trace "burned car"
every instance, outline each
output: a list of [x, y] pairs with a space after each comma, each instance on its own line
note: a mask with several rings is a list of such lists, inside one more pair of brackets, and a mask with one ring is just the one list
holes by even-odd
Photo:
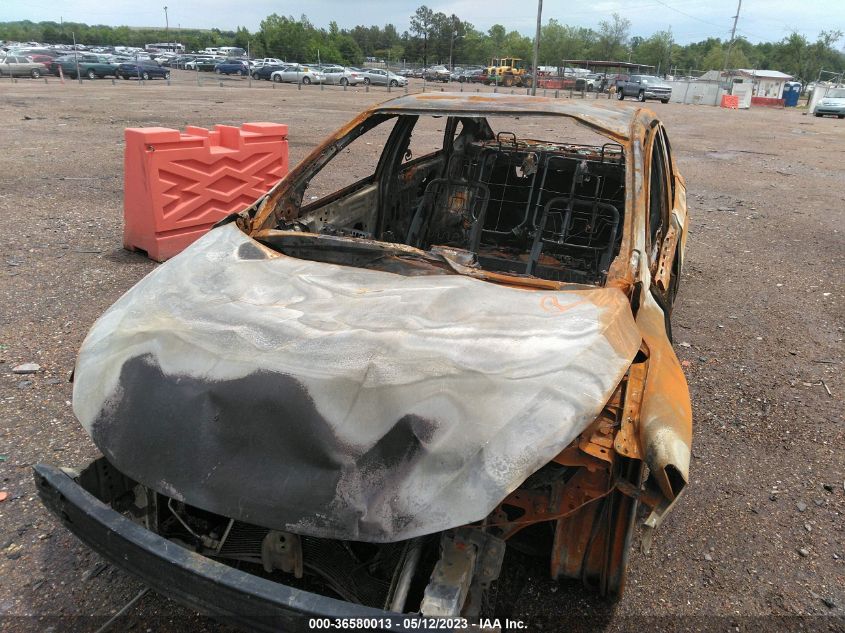
[[307, 630], [315, 618], [391, 618], [394, 630], [420, 628], [407, 614], [436, 618], [476, 618], [488, 612], [504, 557], [522, 541], [541, 547], [552, 579], [576, 579], [610, 599], [621, 594], [639, 504], [646, 506], [644, 545], [679, 498], [688, 481], [692, 426], [688, 387], [671, 343], [670, 316], [682, 269], [687, 223], [685, 182], [677, 170], [664, 126], [648, 109], [521, 96], [432, 93], [403, 96], [369, 109], [331, 136], [253, 206], [227, 219], [130, 289], [95, 323], [80, 349], [74, 377], [73, 410], [104, 456], [79, 471], [36, 465], [36, 480], [42, 500], [81, 540], [155, 589], [202, 611], [237, 618], [256, 630]]

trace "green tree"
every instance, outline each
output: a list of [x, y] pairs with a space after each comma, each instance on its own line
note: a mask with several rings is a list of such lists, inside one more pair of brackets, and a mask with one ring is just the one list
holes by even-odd
[[417, 37], [423, 40], [423, 61], [424, 67], [428, 65], [429, 40], [431, 36], [434, 23], [434, 12], [425, 5], [421, 5], [415, 12], [410, 21], [411, 30]]
[[620, 17], [618, 13], [613, 13], [610, 20], [600, 20], [597, 39], [593, 48], [596, 59], [605, 60], [622, 60], [628, 56], [628, 43], [631, 24], [630, 20]]
[[[725, 66], [725, 57], [728, 46], [719, 44], [712, 46], [702, 61], [701, 65], [701, 69], [705, 71], [712, 70], [722, 70]], [[727, 64], [728, 69], [748, 68], [748, 59], [747, 59], [741, 48], [735, 46], [732, 49]]]
[[637, 38], [632, 38], [631, 45], [632, 59], [639, 63], [654, 66], [656, 72], [668, 73], [673, 61], [673, 37], [670, 29], [666, 31], [659, 31], [655, 33], [647, 39]]

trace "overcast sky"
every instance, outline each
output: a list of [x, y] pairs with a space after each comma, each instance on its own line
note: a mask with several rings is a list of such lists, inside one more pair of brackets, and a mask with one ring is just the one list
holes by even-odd
[[[326, 0], [311, 2], [276, 0], [163, 0], [158, 3], [131, 0], [0, 0], [0, 21], [29, 20], [77, 21], [92, 24], [143, 26], [165, 26], [163, 5], [167, 4], [170, 26], [230, 29], [240, 25], [254, 31], [264, 17], [273, 12], [298, 17], [304, 13], [316, 26], [326, 26], [334, 19], [341, 27], [393, 23], [401, 31], [408, 29], [409, 17], [420, 4], [419, 0]], [[545, 0], [542, 21], [554, 18], [565, 24], [593, 27], [615, 11], [632, 21], [632, 35], [648, 36], [654, 31], [671, 28], [678, 43], [697, 41], [710, 36], [728, 37], [737, 0]], [[814, 39], [820, 30], [839, 29], [845, 31], [845, 0], [744, 0], [737, 32], [753, 42], [779, 40], [795, 29]], [[427, 4], [434, 10], [452, 13], [484, 30], [497, 22], [530, 35], [533, 31], [536, 17], [534, 2], [497, 2], [493, 0], [433, 0]]]

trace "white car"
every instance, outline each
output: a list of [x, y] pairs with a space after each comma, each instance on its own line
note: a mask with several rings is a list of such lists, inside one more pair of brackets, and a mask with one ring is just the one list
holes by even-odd
[[253, 66], [255, 68], [259, 68], [264, 66], [275, 65], [284, 65], [285, 62], [276, 58], [262, 58], [254, 61]]

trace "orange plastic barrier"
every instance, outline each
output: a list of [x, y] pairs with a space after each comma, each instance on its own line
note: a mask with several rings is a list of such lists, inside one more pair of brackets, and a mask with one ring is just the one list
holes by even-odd
[[217, 221], [250, 205], [286, 175], [288, 170], [288, 125], [273, 123], [247, 123], [240, 127], [217, 125], [214, 130], [188, 126], [184, 133], [168, 128], [130, 128], [125, 130], [124, 183], [124, 247], [130, 250], [140, 250], [156, 261], [163, 261], [175, 255], [201, 236]]
[[738, 109], [739, 105], [739, 95], [722, 95], [721, 100], [721, 107], [731, 109]]
[[538, 78], [538, 88], [555, 89], [569, 89], [575, 87], [575, 80], [570, 78], [552, 77], [545, 77], [541, 78]]

